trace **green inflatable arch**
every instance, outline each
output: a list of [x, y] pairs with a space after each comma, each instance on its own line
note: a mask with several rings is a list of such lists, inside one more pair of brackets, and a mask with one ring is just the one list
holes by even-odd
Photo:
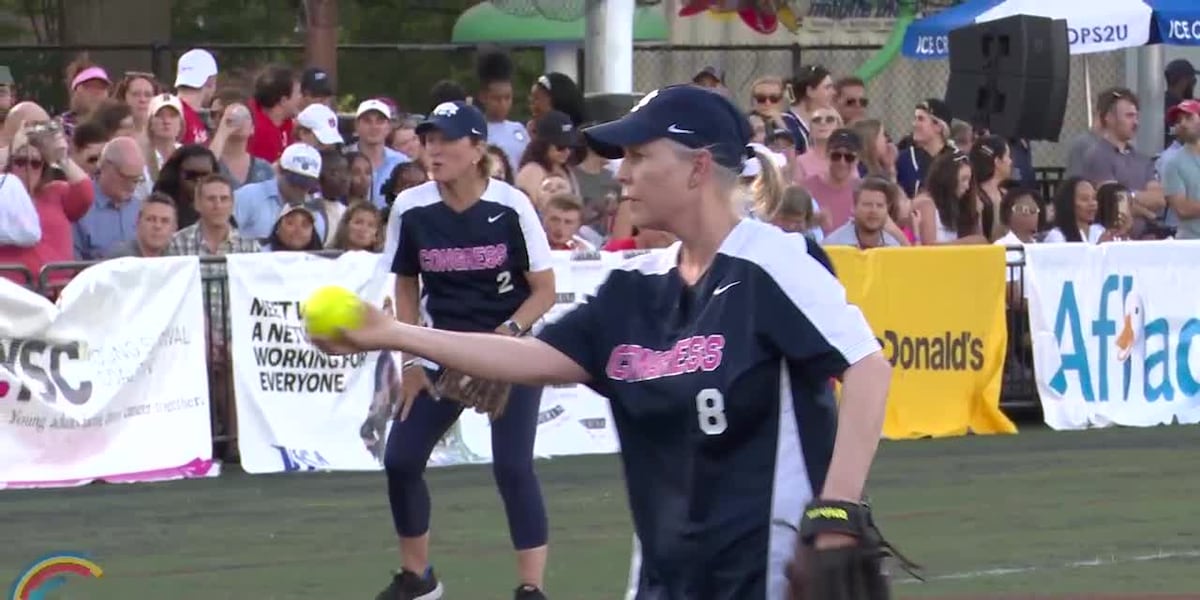
[[906, 0], [901, 2], [895, 25], [888, 39], [881, 49], [856, 70], [855, 75], [867, 83], [884, 70], [900, 53], [907, 28], [917, 19], [917, 0]]
[[[511, 15], [499, 10], [489, 2], [483, 2], [465, 11], [456, 22], [453, 28], [451, 41], [455, 43], [482, 44], [518, 44], [581, 43], [585, 34], [585, 22], [583, 18], [567, 21], [555, 21], [536, 16], [524, 17]], [[636, 8], [634, 27], [634, 41], [668, 41], [668, 23], [662, 8], [646, 6]]]

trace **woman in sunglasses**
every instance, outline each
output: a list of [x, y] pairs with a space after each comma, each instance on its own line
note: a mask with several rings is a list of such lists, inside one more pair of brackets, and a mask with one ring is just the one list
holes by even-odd
[[199, 217], [194, 207], [195, 189], [196, 182], [218, 171], [220, 167], [215, 155], [206, 147], [190, 144], [181, 147], [171, 155], [163, 166], [154, 185], [154, 191], [165, 193], [175, 201], [178, 213], [178, 228], [182, 229], [196, 223]]
[[[90, 210], [94, 196], [93, 184], [88, 174], [71, 160], [61, 128], [51, 122], [32, 124], [19, 131], [13, 140], [6, 166], [7, 173], [0, 177], [0, 198], [10, 198], [9, 193], [2, 193], [9, 185], [21, 185], [32, 199], [36, 210], [41, 231], [40, 241], [30, 247], [0, 246], [0, 263], [23, 264], [33, 277], [37, 277], [43, 265], [55, 262], [70, 261], [76, 258], [72, 226]], [[56, 179], [54, 170], [61, 171], [66, 180]]]
[[812, 114], [809, 120], [810, 131], [809, 145], [807, 151], [797, 157], [794, 162], [792, 178], [794, 182], [801, 182], [813, 175], [828, 175], [830, 167], [827, 144], [833, 132], [843, 126], [842, 118], [834, 108], [818, 108]]

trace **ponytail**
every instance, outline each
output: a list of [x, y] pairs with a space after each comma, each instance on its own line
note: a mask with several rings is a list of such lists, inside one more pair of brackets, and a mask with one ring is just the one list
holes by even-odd
[[751, 185], [751, 190], [753, 198], [753, 210], [760, 219], [767, 220], [777, 213], [783, 195], [785, 184], [782, 173], [768, 154], [755, 150], [755, 159], [759, 164], [759, 171]]

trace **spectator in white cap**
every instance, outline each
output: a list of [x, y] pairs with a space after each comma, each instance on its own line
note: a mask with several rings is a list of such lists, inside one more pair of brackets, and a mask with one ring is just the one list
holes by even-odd
[[243, 186], [235, 192], [234, 214], [240, 231], [245, 236], [257, 239], [264, 239], [270, 236], [280, 213], [287, 205], [303, 205], [316, 215], [315, 224], [321, 240], [325, 239], [328, 228], [321, 201], [317, 194], [322, 166], [321, 154], [314, 147], [301, 143], [294, 143], [284, 150], [276, 166], [276, 178]]
[[180, 146], [179, 140], [184, 124], [183, 114], [184, 108], [179, 98], [167, 93], [156, 95], [151, 101], [146, 132], [146, 137], [148, 141], [147, 166], [149, 180], [156, 180], [162, 166]]
[[315, 227], [317, 216], [314, 212], [301, 205], [286, 205], [281, 211], [274, 225], [270, 234], [263, 245], [263, 250], [270, 251], [317, 251], [323, 248], [322, 244]]
[[252, 155], [248, 151], [249, 140], [254, 130], [253, 123], [244, 93], [235, 89], [223, 89], [214, 96], [210, 115], [217, 128], [208, 147], [219, 160], [220, 172], [232, 183], [234, 191], [247, 184], [264, 181], [275, 177], [274, 168], [270, 163]]
[[[361, 102], [356, 111], [355, 128], [358, 139], [357, 150], [371, 162], [374, 182], [386, 182], [395, 166], [410, 161], [408, 157], [386, 146], [391, 127], [392, 112], [388, 104], [377, 98]], [[385, 204], [385, 197], [379, 184], [372, 186], [368, 200], [381, 209]]]
[[198, 111], [208, 106], [216, 90], [216, 82], [218, 71], [216, 60], [208, 51], [201, 49], [192, 49], [182, 55], [178, 62], [175, 84], [176, 92], [182, 103], [183, 109], [184, 128], [180, 142], [206, 144], [209, 140], [209, 131]]
[[292, 137], [293, 141], [307, 144], [321, 151], [330, 150], [345, 142], [338, 129], [338, 117], [326, 104], [314, 103], [309, 105], [299, 113], [296, 119]]

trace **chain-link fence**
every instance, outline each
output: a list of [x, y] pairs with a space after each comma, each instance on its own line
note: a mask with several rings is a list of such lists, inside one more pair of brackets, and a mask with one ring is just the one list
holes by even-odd
[[[786, 77], [803, 64], [822, 64], [838, 76], [851, 74], [879, 49], [865, 46], [692, 46], [645, 44], [636, 46], [634, 54], [634, 85], [640, 92], [691, 79], [701, 68], [711, 65], [723, 69], [734, 99], [748, 108], [751, 82], [765, 74]], [[339, 90], [358, 99], [379, 95], [391, 96], [406, 110], [421, 112], [429, 109], [429, 88], [442, 79], [473, 83], [476, 46], [448, 44], [422, 45], [347, 44], [338, 47]], [[82, 51], [128, 64], [106, 64], [115, 78], [125, 69], [154, 71], [164, 82], [171, 83], [177, 57], [189, 47], [162, 44], [95, 47], [0, 46], [0, 64], [11, 66], [25, 97], [34, 99], [54, 112], [66, 106], [65, 65]], [[914, 105], [926, 98], [944, 96], [949, 70], [948, 61], [917, 61], [899, 58], [869, 83], [870, 114], [884, 121], [894, 133], [908, 131]], [[1068, 107], [1061, 140], [1067, 140], [1086, 129], [1089, 102], [1085, 95], [1085, 63], [1089, 70], [1093, 92], [1125, 81], [1123, 54], [1114, 52], [1072, 58]], [[266, 64], [279, 63], [300, 67], [305, 63], [305, 48], [301, 45], [248, 45], [208, 44], [222, 68], [222, 84], [250, 88], [255, 72]], [[522, 98], [544, 66], [544, 49], [539, 46], [510, 47], [516, 68], [514, 85], [517, 97]], [[1065, 144], [1035, 144], [1035, 163], [1040, 166], [1059, 166], [1065, 163]], [[524, 102], [514, 105], [514, 119], [528, 116]]]

